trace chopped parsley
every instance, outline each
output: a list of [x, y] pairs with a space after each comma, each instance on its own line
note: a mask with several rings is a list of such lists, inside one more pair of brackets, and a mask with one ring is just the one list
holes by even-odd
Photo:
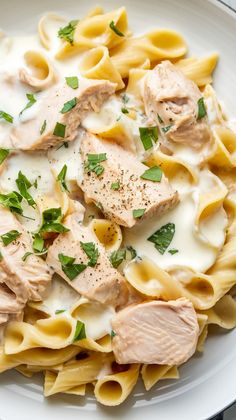
[[40, 233], [44, 232], [63, 233], [67, 232], [70, 230], [60, 223], [63, 217], [62, 213], [61, 208], [52, 208], [44, 211], [42, 215], [42, 219], [43, 219], [41, 228], [40, 229]]
[[146, 209], [134, 209], [133, 212], [133, 217], [136, 218], [141, 218], [144, 214]]
[[26, 96], [28, 100], [28, 102], [21, 112], [20, 113], [19, 115], [23, 115], [21, 114], [27, 109], [31, 107], [36, 103], [36, 98], [35, 100], [34, 94], [28, 93], [27, 92]]
[[30, 206], [34, 207], [36, 204], [36, 203], [31, 195], [28, 191], [29, 188], [33, 185], [21, 171], [19, 171], [18, 176], [17, 180], [16, 178], [16, 183], [19, 190], [23, 198], [27, 201]]
[[66, 127], [66, 125], [62, 124], [58, 122], [57, 122], [54, 129], [53, 134], [54, 135], [58, 137], [66, 138], [65, 137]]
[[111, 189], [115, 190], [119, 190], [120, 188], [120, 182], [118, 181], [115, 182], [111, 184]]
[[168, 250], [168, 254], [169, 252], [172, 256], [173, 255], [179, 252], [177, 249], [172, 249]]
[[129, 110], [127, 108], [123, 107], [122, 106], [121, 111], [123, 114], [128, 114], [129, 112]]
[[34, 252], [39, 253], [43, 252], [44, 250], [44, 240], [40, 234], [38, 233], [34, 235], [33, 248]]
[[33, 255], [33, 253], [31, 252], [27, 252], [23, 255], [22, 260], [24, 262], [25, 262], [27, 258], [31, 255]]
[[157, 114], [157, 117], [160, 124], [164, 123], [164, 122], [160, 116], [161, 115]]
[[113, 20], [112, 20], [109, 25], [110, 29], [113, 30], [116, 34], [117, 35], [121, 37], [122, 37], [126, 36], [118, 29]]
[[142, 142], [144, 149], [147, 150], [151, 149], [153, 146], [153, 141], [155, 144], [158, 139], [158, 130], [157, 126], [153, 126], [155, 127], [139, 127], [140, 138]]
[[124, 248], [125, 249], [121, 249], [112, 252], [109, 258], [111, 263], [114, 268], [117, 268], [123, 261], [126, 257], [126, 249]]
[[44, 132], [46, 128], [47, 124], [46, 120], [45, 119], [40, 129], [40, 134], [42, 135]]
[[107, 160], [106, 153], [101, 153], [103, 154], [87, 154], [87, 157], [88, 161], [85, 166], [85, 169], [87, 173], [89, 173], [93, 172], [98, 176], [99, 176], [104, 172], [104, 168], [100, 163], [106, 160]]
[[81, 273], [86, 269], [87, 265], [85, 264], [76, 264], [74, 263], [76, 259], [76, 258], [64, 255], [65, 254], [60, 253], [58, 256], [59, 262], [60, 260], [62, 270], [71, 281], [73, 280]]
[[88, 266], [93, 267], [95, 267], [96, 266], [99, 255], [98, 247], [97, 249], [95, 243], [91, 242], [86, 243], [82, 242], [80, 242], [80, 245], [82, 249], [85, 253], [89, 259]]
[[85, 324], [79, 320], [77, 320], [76, 328], [74, 336], [73, 341], [76, 341], [81, 340], [86, 338]]
[[70, 76], [72, 77], [67, 77], [65, 78], [66, 80], [67, 85], [73, 89], [77, 89], [79, 85], [79, 81], [77, 76]]
[[65, 312], [65, 309], [60, 309], [62, 310], [56, 310], [55, 313], [57, 315], [62, 313]]
[[22, 196], [18, 193], [15, 191], [12, 192], [8, 194], [0, 194], [0, 205], [1, 203], [4, 207], [9, 208], [10, 211], [21, 215], [23, 214], [23, 210], [21, 204], [22, 200]]
[[167, 126], [161, 128], [164, 133], [166, 133], [172, 128], [173, 124], [171, 124]]
[[67, 165], [64, 165], [62, 169], [58, 175], [56, 180], [60, 182], [62, 191], [66, 191], [69, 192], [68, 188], [66, 184], [65, 178], [66, 178], [67, 169]]
[[70, 100], [65, 103], [64, 104], [62, 110], [60, 112], [63, 114], [68, 112], [76, 106], [77, 102], [77, 100], [75, 96], [74, 98]]
[[132, 259], [136, 258], [137, 254], [136, 250], [131, 246], [127, 246], [126, 248], [128, 252], [129, 250], [130, 254], [131, 259]]
[[112, 329], [110, 334], [111, 338], [113, 338], [117, 335], [116, 334], [114, 330], [113, 331]]
[[5, 247], [6, 246], [8, 245], [16, 239], [22, 234], [16, 230], [12, 230], [8, 232], [2, 235], [1, 234], [1, 239]]
[[3, 259], [3, 257], [1, 251], [0, 254], [0, 263]]
[[13, 123], [14, 118], [9, 114], [1, 110], [0, 113], [0, 119], [4, 119], [6, 122]]
[[160, 167], [159, 166], [155, 166], [146, 170], [141, 176], [142, 179], [149, 180], [155, 182], [160, 182], [162, 177], [162, 171]]
[[206, 111], [205, 105], [203, 97], [202, 97], [198, 100], [197, 105], [198, 103], [198, 112], [197, 119], [200, 119], [206, 116], [207, 112]]
[[0, 149], [0, 166], [8, 156], [10, 152], [9, 149]]
[[169, 224], [164, 225], [153, 234], [147, 240], [153, 243], [154, 243], [155, 247], [159, 252], [159, 253], [163, 255], [167, 249], [171, 242], [174, 236], [175, 232], [175, 224], [171, 223], [167, 223]]
[[64, 27], [59, 29], [58, 33], [58, 37], [66, 41], [72, 45], [73, 45], [74, 38], [74, 34], [76, 27], [78, 23], [78, 20], [73, 20], [69, 22], [67, 26]]

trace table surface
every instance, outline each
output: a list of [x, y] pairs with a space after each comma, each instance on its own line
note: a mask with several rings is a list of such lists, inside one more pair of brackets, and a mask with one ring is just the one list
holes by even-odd
[[[212, 420], [236, 420], [236, 404], [234, 404], [234, 405], [224, 412], [224, 414], [220, 414], [220, 415], [213, 418]], [[219, 0], [220, 2], [225, 4], [236, 11], [236, 0]]]

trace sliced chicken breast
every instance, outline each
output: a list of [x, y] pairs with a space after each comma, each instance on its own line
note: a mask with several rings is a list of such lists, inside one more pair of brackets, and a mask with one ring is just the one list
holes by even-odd
[[15, 148], [23, 150], [47, 149], [51, 146], [63, 141], [71, 141], [75, 139], [79, 125], [81, 121], [89, 111], [99, 111], [102, 104], [109, 96], [115, 92], [116, 84], [112, 83], [108, 81], [98, 80], [80, 79], [78, 88], [73, 89], [64, 82], [57, 85], [49, 90], [47, 96], [41, 99], [39, 104], [34, 104], [39, 107], [38, 111], [33, 118], [20, 123], [11, 133], [11, 140]]
[[[98, 241], [97, 238], [90, 228], [84, 226], [78, 223], [78, 214], [72, 214], [65, 220], [64, 225], [68, 227], [70, 231], [64, 234], [60, 234], [49, 249], [47, 257], [47, 264], [58, 274], [65, 280], [78, 292], [89, 299], [96, 300], [105, 304], [110, 304], [116, 307], [125, 303], [128, 297], [128, 289], [125, 280], [117, 270], [113, 268], [106, 254], [105, 249]], [[59, 259], [60, 254], [75, 258], [74, 264], [82, 264], [86, 266], [83, 271], [71, 280], [65, 272]], [[98, 252], [97, 262], [92, 266], [88, 265], [89, 259], [82, 247], [83, 243], [93, 243]]]
[[[178, 201], [178, 196], [177, 192], [173, 190], [163, 173], [160, 182], [154, 182], [140, 178], [148, 168], [140, 162], [134, 156], [117, 145], [107, 141], [98, 139], [99, 138], [83, 131], [81, 142], [81, 153], [83, 164], [83, 176], [78, 181], [80, 188], [84, 191], [86, 202], [93, 202], [99, 206], [106, 217], [125, 227], [132, 227], [139, 219], [135, 215], [134, 210], [143, 210], [143, 219], [154, 214], [159, 215], [174, 207]], [[88, 159], [90, 154], [95, 155], [105, 154], [106, 160], [102, 161], [101, 165], [104, 170], [101, 174], [97, 175], [96, 172], [88, 170]]]
[[112, 327], [115, 335], [112, 341], [112, 347], [117, 362], [123, 364], [136, 363], [178, 365], [187, 361], [195, 352], [197, 343], [199, 330], [196, 313], [191, 302], [185, 298], [181, 298], [174, 301], [165, 302], [163, 301], [153, 301], [133, 306], [130, 306], [118, 312], [112, 321]]
[[146, 114], [150, 119], [150, 123], [158, 125], [161, 132], [165, 133], [168, 140], [187, 145], [193, 148], [198, 149], [205, 144], [210, 141], [210, 132], [208, 126], [206, 117], [198, 118], [198, 111], [199, 107], [198, 102], [202, 98], [202, 94], [195, 83], [189, 79], [169, 61], [164, 61], [159, 64], [151, 71], [147, 75], [144, 80], [143, 93]]
[[0, 266], [0, 282], [6, 284], [9, 289], [13, 291], [19, 300], [25, 303], [28, 299], [35, 300], [41, 300], [46, 292], [48, 284], [51, 280], [51, 275], [50, 270], [45, 261], [41, 258], [35, 255], [30, 255], [24, 262], [22, 259], [26, 252], [32, 252], [32, 243], [31, 238], [25, 229], [11, 212], [4, 208], [0, 207], [0, 237], [12, 230], [17, 230], [20, 234], [20, 236], [7, 245], [0, 241], [0, 251], [1, 255]]
[[0, 319], [3, 314], [8, 318], [8, 314], [18, 313], [19, 312], [23, 309], [25, 303], [21, 298], [17, 299], [19, 298], [9, 289], [5, 283], [0, 283]]

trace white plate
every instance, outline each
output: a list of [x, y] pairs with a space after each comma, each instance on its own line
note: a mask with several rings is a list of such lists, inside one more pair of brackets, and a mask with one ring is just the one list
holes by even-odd
[[[62, 420], [87, 419], [92, 420], [117, 418], [142, 419], [146, 416], [150, 420], [154, 419], [167, 420], [203, 420], [209, 418], [233, 402], [236, 398], [235, 380], [236, 376], [236, 330], [228, 333], [220, 333], [208, 339], [204, 356], [195, 357], [180, 369], [181, 378], [177, 381], [162, 381], [150, 392], [146, 393], [141, 384], [135, 388], [133, 395], [119, 408], [105, 408], [97, 405], [92, 395], [86, 398], [60, 395], [44, 400], [42, 393], [42, 382], [41, 378], [27, 379], [14, 372], [5, 373], [0, 376], [0, 420]], [[108, 10], [123, 5], [127, 6], [130, 24], [135, 33], [140, 33], [156, 27], [169, 27], [180, 31], [187, 40], [191, 54], [202, 55], [215, 51], [219, 51], [221, 59], [215, 75], [215, 86], [219, 96], [223, 99], [229, 110], [233, 113], [236, 95], [236, 76], [234, 63], [235, 51], [236, 16], [229, 9], [214, 1], [196, 0], [126, 0], [122, 1], [108, 0], [99, 2]], [[88, 9], [97, 4], [100, 0], [41, 0], [37, 1], [23, 0], [1, 0], [0, 26], [8, 32], [16, 33], [24, 31], [35, 31], [39, 15], [46, 11], [58, 11], [72, 18], [83, 15]]]

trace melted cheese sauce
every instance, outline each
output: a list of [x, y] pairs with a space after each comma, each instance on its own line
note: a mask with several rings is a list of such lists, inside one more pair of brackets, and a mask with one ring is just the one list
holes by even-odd
[[[204, 272], [214, 263], [218, 253], [224, 242], [227, 223], [227, 217], [222, 207], [201, 223], [200, 232], [196, 232], [195, 223], [199, 194], [212, 189], [211, 175], [202, 172], [198, 186], [187, 185], [185, 178], [176, 176], [173, 181], [173, 186], [180, 191], [180, 203], [171, 211], [159, 218], [155, 217], [139, 223], [133, 229], [124, 229], [124, 245], [132, 245], [141, 257], [146, 255], [161, 267], [167, 269], [176, 266], [181, 266]], [[55, 60], [55, 54], [61, 44], [60, 40], [55, 35], [51, 51], [47, 51], [39, 41], [38, 36], [18, 37], [9, 38], [2, 36], [0, 40], [0, 97], [1, 109], [14, 117], [14, 123], [10, 124], [0, 119], [0, 147], [11, 148], [10, 132], [12, 127], [24, 121], [35, 117], [46, 92], [36, 93], [28, 86], [20, 82], [18, 77], [20, 68], [26, 68], [24, 57], [25, 52], [29, 50], [41, 51], [51, 61], [57, 75], [58, 80], [63, 80], [65, 76], [72, 76], [79, 75], [78, 64], [82, 56], [76, 56], [62, 60]], [[7, 193], [17, 189], [15, 181], [20, 169], [32, 183], [37, 180], [37, 188], [31, 187], [30, 191], [36, 202], [45, 197], [50, 197], [47, 208], [59, 206], [54, 193], [55, 185], [55, 177], [66, 163], [67, 167], [66, 181], [71, 189], [76, 188], [76, 182], [81, 176], [81, 160], [79, 150], [79, 138], [67, 146], [55, 147], [46, 152], [22, 153], [12, 154], [1, 168], [0, 189], [2, 193]], [[130, 111], [134, 110], [134, 118], [122, 113], [121, 109], [124, 105], [120, 96], [113, 95], [102, 107], [99, 113], [90, 112], [82, 123], [83, 127], [92, 132], [99, 132], [104, 131], [119, 121], [124, 131], [133, 143], [139, 159], [143, 160], [147, 154], [144, 150], [139, 134], [139, 127], [147, 126], [147, 119], [135, 99], [130, 97], [126, 106]], [[90, 305], [89, 301], [79, 313], [78, 319], [86, 323], [87, 336], [97, 339], [110, 332], [111, 328], [110, 322], [114, 314], [114, 309], [94, 303]], [[52, 285], [51, 293], [43, 302], [45, 309], [52, 315], [58, 310], [64, 310], [68, 311], [78, 298], [78, 294], [63, 281], [54, 278]], [[162, 256], [147, 238], [162, 226], [170, 222], [175, 224], [175, 235], [169, 247]], [[190, 164], [197, 170], [199, 164], [205, 157], [187, 147], [179, 145], [173, 145], [173, 155]], [[24, 212], [27, 216], [35, 218], [35, 223], [27, 219], [19, 218], [22, 223], [27, 226], [28, 230], [35, 231], [40, 225], [40, 217], [35, 214], [36, 211], [24, 203]], [[37, 101], [34, 105], [19, 116], [20, 111], [24, 108], [27, 102], [26, 93], [35, 93]], [[60, 20], [49, 22], [47, 26], [48, 35], [55, 34], [63, 24]], [[216, 116], [210, 99], [207, 103], [210, 124], [214, 124]], [[168, 251], [172, 249], [178, 249], [178, 253], [171, 255]]]

